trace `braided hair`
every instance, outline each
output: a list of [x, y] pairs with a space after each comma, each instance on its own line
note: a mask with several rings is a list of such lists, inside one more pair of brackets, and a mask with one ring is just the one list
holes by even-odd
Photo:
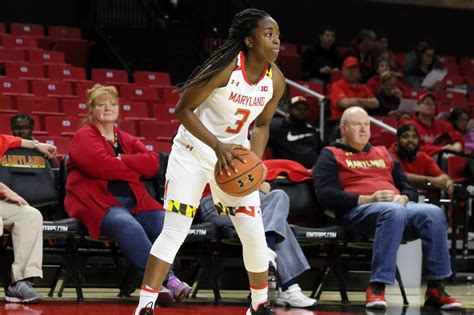
[[229, 36], [223, 45], [213, 52], [209, 58], [199, 67], [196, 68], [181, 88], [184, 89], [210, 79], [215, 74], [231, 63], [236, 56], [243, 50], [247, 52], [248, 48], [244, 42], [244, 38], [250, 36], [254, 30], [257, 27], [260, 20], [270, 16], [269, 14], [261, 10], [250, 8], [251, 9], [246, 9], [236, 14], [229, 29]]

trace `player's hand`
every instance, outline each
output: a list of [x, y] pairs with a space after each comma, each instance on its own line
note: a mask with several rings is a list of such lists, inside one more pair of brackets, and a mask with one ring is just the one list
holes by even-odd
[[393, 202], [395, 196], [395, 192], [391, 190], [379, 190], [372, 194], [371, 197], [372, 202]]
[[36, 149], [42, 153], [48, 158], [50, 159], [55, 157], [57, 152], [57, 150], [56, 146], [50, 144], [44, 143], [39, 143], [38, 145], [37, 143]]
[[219, 174], [221, 175], [225, 173], [227, 176], [231, 176], [231, 170], [237, 173], [238, 171], [234, 163], [233, 162], [233, 158], [239, 159], [241, 162], [246, 163], [246, 160], [239, 154], [233, 151], [233, 149], [238, 148], [247, 149], [242, 146], [235, 144], [229, 144], [218, 142], [214, 150], [218, 159], [217, 164], [218, 164]]

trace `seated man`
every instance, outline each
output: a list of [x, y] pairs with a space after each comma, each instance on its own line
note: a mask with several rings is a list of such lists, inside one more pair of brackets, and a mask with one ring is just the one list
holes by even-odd
[[323, 149], [314, 170], [315, 188], [322, 206], [335, 211], [337, 217], [349, 232], [355, 232], [363, 236], [374, 239], [370, 282], [366, 294], [366, 308], [386, 308], [387, 304], [384, 295], [385, 284], [394, 284], [396, 268], [396, 256], [400, 243], [404, 237], [410, 239], [421, 238], [428, 279], [428, 285], [425, 295], [425, 304], [445, 309], [453, 309], [462, 307], [460, 301], [451, 297], [444, 291], [443, 280], [452, 274], [447, 243], [447, 223], [444, 211], [438, 207], [430, 204], [417, 204], [417, 193], [404, 174], [399, 164], [393, 160], [385, 147], [373, 147], [369, 144], [370, 134], [370, 120], [365, 110], [359, 107], [353, 107], [344, 111], [340, 127], [342, 138]]
[[35, 123], [34, 119], [30, 116], [26, 114], [18, 114], [14, 116], [13, 116], [10, 121], [12, 133], [15, 136], [28, 140], [34, 140], [33, 133]]
[[330, 119], [333, 125], [331, 133], [333, 135], [338, 133], [338, 124], [344, 110], [347, 108], [355, 106], [373, 110], [379, 107], [379, 101], [374, 97], [372, 93], [366, 85], [358, 83], [358, 80], [360, 76], [359, 66], [359, 62], [355, 57], [349, 56], [344, 61], [342, 67], [343, 78], [333, 83], [330, 88], [329, 97], [331, 102], [330, 107], [331, 114]]
[[[4, 184], [0, 182], [0, 237], [3, 233], [3, 228], [9, 230], [12, 236], [12, 240], [14, 252], [14, 261], [12, 267], [12, 282], [7, 289], [5, 293], [6, 302], [23, 303], [31, 303], [40, 301], [42, 298], [32, 287], [31, 281], [36, 278], [42, 278], [42, 264], [43, 222], [41, 213], [36, 209], [32, 207], [20, 196]], [[56, 153], [56, 148], [52, 145], [29, 140], [24, 140], [18, 137], [4, 135], [0, 135], [0, 158], [10, 148], [15, 148], [19, 147], [36, 149], [47, 156], [45, 157], [53, 158]]]
[[[303, 253], [290, 227], [286, 221], [289, 213], [289, 199], [285, 192], [281, 190], [274, 190], [268, 193], [260, 192], [262, 215], [266, 238], [269, 249], [270, 262], [273, 266], [278, 274], [282, 284], [282, 291], [277, 295], [276, 303], [280, 305], [305, 308], [310, 307], [316, 304], [316, 300], [309, 298], [302, 293], [301, 289], [294, 279], [299, 275], [310, 268], [308, 262]], [[212, 222], [219, 227], [234, 228], [229, 216], [220, 216], [217, 214], [212, 196], [208, 195], [201, 200], [199, 211], [202, 221]], [[267, 182], [262, 185], [263, 190], [269, 191], [270, 188]]]
[[419, 136], [418, 131], [414, 125], [410, 124], [404, 124], [397, 129], [397, 142], [392, 145], [390, 149], [390, 152], [401, 165], [409, 181], [417, 187], [423, 189], [430, 185], [436, 188], [451, 194], [454, 190], [453, 182], [448, 175], [441, 170], [432, 157], [428, 156], [426, 153], [419, 151]]
[[286, 159], [295, 161], [310, 169], [314, 164], [322, 147], [319, 131], [307, 123], [308, 110], [309, 102], [303, 96], [294, 96], [291, 100], [288, 110], [289, 115], [285, 118], [277, 118], [273, 119], [270, 128], [269, 146], [273, 152], [273, 157], [277, 159]]
[[418, 101], [413, 118], [413, 120], [408, 121], [416, 127], [419, 133], [420, 143], [422, 145], [421, 150], [431, 156], [438, 154], [441, 150], [451, 150], [457, 152], [463, 151], [463, 140], [461, 134], [455, 130], [449, 122], [444, 120], [435, 118], [435, 95], [429, 92], [421, 94], [418, 98]]

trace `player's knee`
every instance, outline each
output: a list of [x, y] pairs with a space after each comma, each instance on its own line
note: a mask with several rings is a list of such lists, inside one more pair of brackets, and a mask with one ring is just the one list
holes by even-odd
[[168, 263], [172, 263], [179, 249], [185, 240], [188, 233], [188, 230], [172, 227], [164, 227], [161, 233], [153, 245], [150, 252], [152, 255]]

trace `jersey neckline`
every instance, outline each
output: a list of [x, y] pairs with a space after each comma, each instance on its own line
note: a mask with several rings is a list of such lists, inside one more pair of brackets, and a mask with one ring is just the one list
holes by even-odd
[[242, 51], [239, 53], [239, 57], [240, 65], [239, 64], [241, 72], [242, 70], [243, 77], [246, 83], [251, 86], [258, 85], [258, 84], [265, 76], [268, 70], [269, 65], [267, 64], [264, 69], [263, 72], [256, 83], [255, 84], [250, 82], [247, 77], [245, 69], [245, 56], [244, 51]]

